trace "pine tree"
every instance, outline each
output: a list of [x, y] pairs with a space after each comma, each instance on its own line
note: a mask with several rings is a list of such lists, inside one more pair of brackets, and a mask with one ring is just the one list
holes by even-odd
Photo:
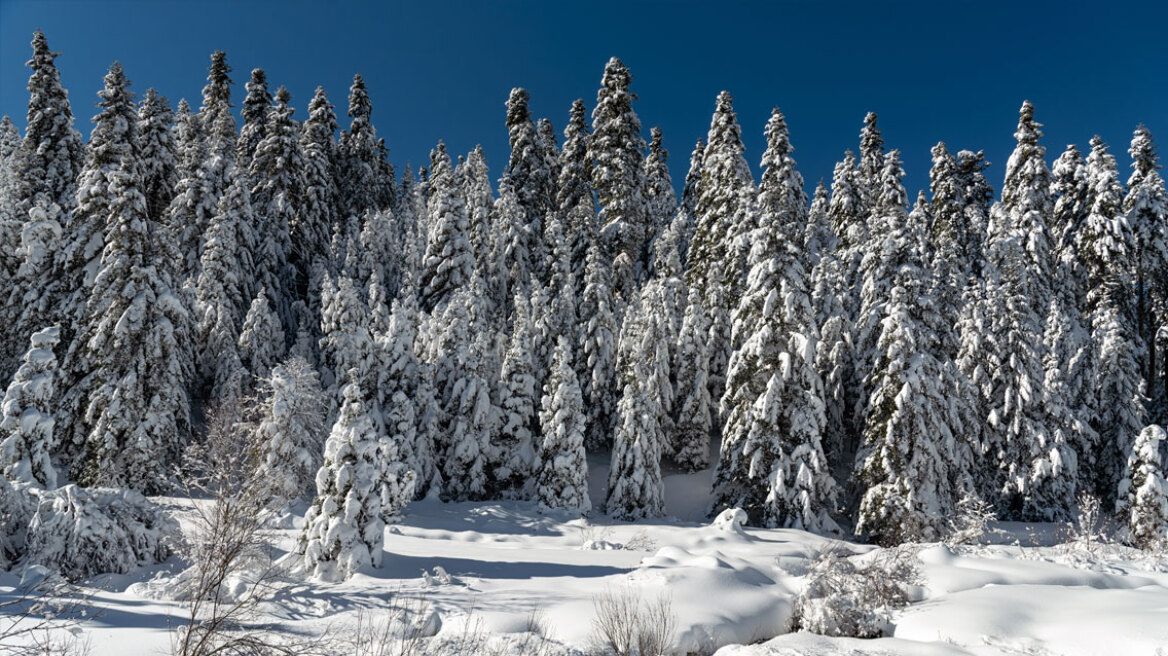
[[468, 232], [471, 250], [475, 259], [475, 271], [485, 280], [492, 280], [500, 275], [490, 257], [491, 249], [490, 245], [494, 203], [489, 173], [482, 146], [478, 145], [467, 156], [464, 164], [459, 167], [462, 175], [462, 191], [468, 219]]
[[53, 427], [55, 422], [53, 414], [57, 361], [53, 351], [59, 340], [59, 327], [53, 326], [34, 333], [30, 339], [30, 347], [24, 356], [22, 365], [17, 371], [7, 389], [0, 407], [0, 463], [3, 467], [3, 475], [9, 481], [17, 481], [48, 489], [56, 488], [57, 473], [49, 457], [54, 445]]
[[884, 142], [880, 131], [877, 126], [877, 113], [868, 111], [864, 120], [864, 126], [860, 134], [860, 156], [858, 164], [859, 178], [870, 210], [877, 201], [881, 193], [886, 156], [884, 149]]
[[1054, 475], [1057, 483], [1053, 497], [1034, 504], [1048, 518], [1060, 521], [1072, 520], [1077, 491], [1093, 489], [1094, 481], [1090, 481], [1098, 455], [1098, 437], [1089, 421], [1094, 402], [1094, 351], [1089, 332], [1084, 328], [1075, 300], [1064, 295], [1056, 295], [1047, 314], [1043, 341], [1045, 348], [1042, 400], [1049, 417], [1050, 443], [1063, 449], [1058, 452], [1058, 468], [1044, 465], [1037, 472], [1041, 479]]
[[1050, 189], [1054, 202], [1050, 223], [1052, 239], [1051, 246], [1056, 258], [1075, 277], [1066, 281], [1075, 284], [1077, 293], [1086, 293], [1086, 283], [1082, 278], [1084, 274], [1076, 252], [1075, 235], [1084, 228], [1089, 211], [1087, 171], [1085, 161], [1075, 145], [1071, 143], [1052, 165]]
[[[734, 307], [741, 292], [745, 274], [734, 243], [739, 236], [747, 233], [754, 227], [749, 224], [750, 212], [743, 212], [742, 205], [753, 196], [753, 182], [748, 165], [743, 155], [745, 149], [729, 92], [722, 92], [718, 98], [702, 160], [700, 192], [695, 208], [696, 227], [688, 258], [687, 282], [702, 291], [710, 303], [709, 290], [714, 283], [722, 286], [726, 296], [723, 302], [726, 309]], [[736, 225], [734, 220], [748, 219], [746, 225]], [[711, 313], [718, 311], [711, 302]]]
[[348, 115], [351, 119], [350, 128], [341, 135], [339, 150], [340, 201], [342, 211], [341, 220], [361, 216], [368, 210], [375, 209], [375, 196], [379, 157], [376, 133], [371, 121], [372, 104], [363, 78], [357, 74], [350, 89]]
[[940, 337], [944, 355], [949, 358], [956, 357], [958, 338], [954, 329], [957, 323], [962, 306], [962, 295], [974, 274], [974, 262], [977, 238], [966, 211], [966, 200], [956, 157], [949, 153], [944, 142], [939, 142], [932, 150], [933, 165], [930, 171], [931, 209], [934, 219], [931, 226], [932, 240], [935, 248], [931, 266], [935, 288], [932, 295], [942, 321], [940, 327], [944, 332]]
[[291, 357], [272, 369], [270, 376], [263, 384], [263, 398], [259, 422], [255, 429], [257, 440], [262, 449], [262, 460], [259, 467], [259, 476], [271, 486], [271, 506], [277, 509], [303, 498], [314, 490], [314, 478], [321, 465], [320, 458], [324, 446], [326, 402], [316, 372], [308, 362], [298, 357]]
[[285, 338], [279, 318], [271, 307], [266, 289], [261, 287], [252, 301], [243, 321], [238, 343], [239, 357], [244, 367], [251, 377], [247, 384], [250, 388], [251, 380], [260, 381], [268, 378], [273, 368], [283, 359], [285, 348]]
[[26, 64], [32, 71], [27, 87], [30, 95], [25, 133], [18, 162], [17, 177], [21, 202], [17, 215], [24, 217], [42, 195], [48, 206], [55, 204], [61, 208], [64, 216], [70, 215], [77, 202], [77, 178], [83, 163], [82, 137], [74, 127], [67, 91], [61, 86], [59, 72], [54, 61], [59, 54], [50, 50], [43, 32], [37, 29], [32, 40], [33, 56]]
[[461, 189], [457, 183], [444, 143], [439, 142], [431, 182], [432, 192], [427, 210], [433, 227], [428, 239], [423, 264], [422, 295], [422, 307], [429, 311], [448, 301], [451, 295], [470, 281], [475, 269], [475, 256], [470, 239], [468, 217]]
[[544, 384], [542, 407], [539, 417], [542, 439], [540, 452], [541, 460], [536, 487], [540, 508], [566, 510], [586, 514], [591, 508], [587, 483], [588, 469], [584, 446], [584, 420], [583, 403], [579, 385], [571, 364], [573, 360], [569, 338], [561, 335], [556, 347], [550, 374]]
[[821, 181], [816, 187], [807, 218], [808, 223], [804, 232], [804, 247], [810, 269], [814, 269], [822, 259], [829, 256], [834, 257], [839, 241], [832, 229], [829, 211], [830, 198], [828, 189]]
[[1123, 210], [1135, 237], [1135, 258], [1133, 278], [1137, 292], [1136, 307], [1136, 330], [1146, 350], [1145, 388], [1152, 399], [1161, 402], [1168, 385], [1164, 384], [1168, 360], [1160, 356], [1156, 336], [1160, 327], [1168, 321], [1168, 231], [1164, 228], [1168, 217], [1168, 196], [1159, 169], [1158, 157], [1150, 132], [1141, 125], [1134, 133], [1129, 151], [1133, 161], [1132, 166], [1133, 171], [1127, 183], [1128, 191], [1123, 204]]
[[324, 463], [316, 475], [316, 498], [305, 518], [305, 528], [300, 540], [304, 568], [323, 580], [344, 580], [365, 567], [380, 567], [384, 540], [380, 488], [379, 441], [359, 375], [354, 373], [342, 389], [344, 400], [338, 417], [325, 443]]
[[709, 322], [699, 292], [691, 288], [688, 295], [688, 300], [678, 339], [678, 343], [674, 357], [674, 370], [676, 378], [676, 392], [674, 429], [676, 445], [673, 460], [685, 470], [692, 472], [704, 469], [709, 465], [710, 434], [712, 421], [711, 404], [708, 382], [709, 352], [708, 344]]
[[262, 68], [256, 68], [251, 71], [250, 79], [245, 85], [246, 95], [243, 101], [240, 113], [243, 121], [237, 143], [235, 159], [237, 166], [245, 169], [249, 168], [256, 150], [267, 135], [269, 124], [269, 114], [274, 100], [268, 89], [266, 74]]
[[621, 396], [618, 404], [607, 493], [606, 513], [615, 519], [632, 520], [661, 516], [664, 512], [664, 492], [660, 467], [664, 439], [660, 422], [664, 414], [659, 403], [658, 357], [662, 355], [653, 326], [654, 316], [647, 303], [637, 302], [629, 310], [630, 314], [623, 327], [620, 341], [622, 354], [620, 378]]
[[509, 178], [504, 177], [499, 186], [499, 197], [495, 205], [495, 225], [492, 236], [491, 259], [498, 274], [498, 279], [487, 283], [492, 285], [491, 296], [497, 307], [503, 308], [503, 315], [510, 313], [509, 303], [517, 294], [530, 295], [534, 253], [532, 247], [531, 227], [528, 223], [526, 214], [520, 205], [517, 193]]
[[399, 456], [409, 469], [415, 473], [415, 494], [424, 494], [434, 481], [442, 479], [437, 472], [431, 432], [420, 426], [427, 411], [426, 401], [433, 402], [431, 390], [427, 398], [423, 367], [417, 358], [415, 351], [419, 318], [415, 296], [407, 294], [394, 301], [391, 312], [389, 329], [377, 338], [378, 370], [378, 404], [382, 412], [385, 435], [388, 441], [397, 446]]
[[536, 451], [533, 428], [538, 427], [537, 413], [538, 395], [533, 352], [533, 328], [531, 322], [532, 307], [527, 299], [517, 296], [514, 302], [515, 311], [511, 338], [503, 361], [497, 396], [502, 414], [501, 424], [491, 444], [491, 465], [490, 478], [494, 496], [514, 496], [520, 494], [524, 483], [532, 472]]
[[1146, 401], [1141, 384], [1142, 380], [1138, 360], [1137, 344], [1131, 335], [1129, 326], [1115, 306], [1109, 303], [1102, 306], [1091, 317], [1093, 342], [1096, 350], [1094, 389], [1095, 406], [1090, 418], [1091, 425], [1098, 437], [1097, 453], [1092, 471], [1095, 475], [1096, 488], [1103, 502], [1111, 501], [1111, 495], [1122, 475], [1123, 456], [1128, 453], [1133, 435], [1137, 435], [1146, 422]]
[[185, 353], [189, 320], [182, 298], [167, 284], [173, 279], [163, 267], [172, 259], [159, 240], [150, 238], [158, 230], [148, 219], [136, 164], [126, 156], [111, 183], [110, 219], [106, 242], [88, 306], [86, 361], [92, 363], [90, 392], [84, 418], [90, 427], [79, 479], [86, 484], [127, 487], [150, 494], [165, 490], [167, 466], [174, 461], [190, 424], [187, 391], [190, 376]]
[[[182, 257], [179, 268], [184, 281], [197, 279], [201, 254], [203, 236], [216, 210], [217, 197], [212, 189], [210, 178], [213, 161], [209, 156], [203, 130], [198, 116], [191, 114], [185, 101], [180, 101], [174, 132], [178, 160], [177, 179], [172, 200], [166, 209], [162, 223], [173, 235]], [[231, 170], [228, 186], [236, 180], [238, 171]]]
[[[758, 227], [751, 236], [750, 269], [746, 289], [733, 315], [732, 343], [736, 346], [729, 362], [723, 405], [727, 413], [719, 462], [715, 474], [713, 512], [736, 507], [746, 510], [752, 522], [763, 525], [800, 528], [820, 532], [838, 530], [829, 513], [835, 504], [836, 485], [828, 470], [821, 443], [825, 420], [822, 383], [814, 368], [816, 336], [804, 270], [798, 256], [802, 234], [792, 243], [788, 226], [792, 216], [806, 209], [781, 202], [767, 202], [769, 209], [760, 215]], [[770, 177], [763, 200], [783, 195], [784, 179], [795, 180], [792, 166], [783, 163], [790, 173]]]
[[1091, 152], [1085, 160], [1085, 170], [1087, 190], [1085, 201], [1088, 211], [1084, 226], [1074, 234], [1077, 256], [1084, 268], [1084, 277], [1088, 311], [1093, 311], [1102, 303], [1106, 302], [1117, 305], [1125, 322], [1134, 322], [1134, 311], [1130, 292], [1135, 250], [1134, 236], [1122, 209], [1124, 193], [1115, 160], [1100, 137], [1096, 136], [1091, 140]]
[[267, 290], [281, 320], [285, 334], [294, 334], [297, 329], [291, 307], [296, 299], [293, 284], [295, 277], [289, 259], [292, 250], [291, 237], [291, 226], [295, 223], [304, 190], [304, 166], [299, 143], [300, 126], [291, 118], [294, 111], [288, 104], [291, 95], [281, 86], [275, 96], [277, 104], [270, 109], [265, 136], [257, 147], [248, 173], [253, 182], [252, 199], [258, 221], [257, 234], [257, 251], [253, 254], [257, 279]]
[[579, 314], [581, 318], [580, 333], [581, 353], [578, 359], [578, 374], [588, 415], [586, 423], [586, 444], [589, 450], [599, 449], [610, 443], [617, 393], [615, 375], [617, 326], [614, 314], [610, 267], [599, 244], [595, 244], [589, 249], [584, 288]]
[[332, 230], [339, 220], [337, 213], [339, 199], [337, 162], [339, 157], [334, 135], [338, 127], [333, 105], [329, 101], [322, 87], [317, 87], [308, 109], [308, 118], [301, 124], [300, 149], [303, 159], [303, 194], [298, 206], [299, 210], [291, 227], [291, 249], [289, 259], [296, 272], [296, 297], [305, 299], [309, 293], [311, 271], [314, 265], [329, 260], [328, 245]]
[[151, 87], [145, 93], [139, 105], [137, 117], [137, 127], [144, 193], [147, 199], [148, 216], [155, 222], [162, 222], [167, 209], [174, 196], [178, 175], [178, 156], [171, 127], [175, 117], [165, 97], [160, 95]]
[[348, 372], [356, 372], [363, 387], [371, 387], [372, 365], [372, 336], [369, 331], [368, 311], [354, 282], [346, 276], [341, 276], [333, 286], [332, 280], [326, 279], [322, 295], [321, 333], [320, 351], [323, 368], [322, 383], [335, 401], [340, 387], [345, 384]]
[[1127, 455], [1127, 474], [1118, 487], [1121, 515], [1125, 515], [1129, 542], [1140, 548], [1155, 548], [1162, 545], [1168, 534], [1168, 484], [1165, 480], [1161, 445], [1168, 437], [1161, 426], [1150, 425], [1143, 428], [1133, 443]]
[[[4, 115], [0, 120], [0, 284], [10, 290], [19, 264], [15, 251], [20, 247], [21, 231], [24, 221], [18, 215], [19, 193], [17, 176], [19, 164], [21, 136], [9, 116]], [[5, 307], [2, 311], [6, 313], [12, 308]]]
[[200, 112], [200, 119], [206, 142], [207, 158], [204, 175], [212, 199], [217, 199], [230, 184], [229, 175], [235, 164], [235, 154], [237, 135], [235, 119], [231, 111], [230, 94], [231, 81], [229, 74], [232, 70], [226, 60], [226, 52], [216, 50], [211, 57], [212, 63], [208, 70], [207, 82], [202, 91], [203, 100]]
[[250, 253], [240, 247], [240, 232], [252, 223], [250, 196], [246, 179], [236, 179], [220, 199], [218, 208], [204, 237], [204, 248], [195, 292], [197, 341], [199, 352], [198, 360], [203, 379], [212, 384], [211, 399], [221, 401], [237, 398], [247, 386], [240, 374], [244, 368], [238, 351], [239, 329], [245, 317], [244, 303], [246, 298], [242, 273], [251, 270]]
[[645, 251], [642, 255], [642, 266], [647, 270], [651, 267], [650, 252], [653, 242], [658, 238], [678, 209], [678, 202], [667, 164], [668, 152], [662, 145], [662, 132], [657, 126], [651, 129], [651, 139], [648, 152], [642, 164], [642, 176], [645, 181], [645, 205], [647, 214], [646, 225]]
[[696, 228], [696, 209], [700, 193], [705, 145], [703, 141], [699, 138], [691, 155], [689, 168], [686, 175], [678, 213], [674, 220], [678, 225], [678, 233], [680, 237], [679, 246], [683, 264], [688, 263], [689, 251]]
[[597, 95], [597, 104], [592, 113], [592, 135], [589, 141], [589, 158], [596, 163], [592, 171], [592, 186], [596, 192], [600, 209], [599, 222], [605, 246], [612, 257], [624, 252], [634, 264], [640, 261], [648, 229], [644, 178], [641, 167], [645, 143], [641, 135], [641, 123], [632, 106], [635, 96], [630, 90], [632, 75], [620, 59], [612, 57], [607, 64]]
[[581, 99], [576, 99], [571, 107], [570, 120], [564, 131], [564, 141], [560, 156], [562, 166], [558, 174], [557, 185], [557, 206], [562, 216], [566, 217], [566, 237], [571, 246], [572, 271], [577, 284], [576, 297], [581, 298], [583, 294], [584, 277], [588, 252], [599, 230], [594, 207], [591, 174], [593, 163], [589, 156], [590, 136], [585, 105]]

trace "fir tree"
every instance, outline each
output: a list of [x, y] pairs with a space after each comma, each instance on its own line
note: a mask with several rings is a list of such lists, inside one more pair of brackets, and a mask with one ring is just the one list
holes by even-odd
[[886, 157], [884, 149], [884, 141], [877, 125], [877, 113], [869, 112], [865, 115], [864, 124], [860, 134], [860, 155], [858, 163], [859, 178], [869, 204], [876, 203], [881, 193], [883, 172]]
[[285, 338], [279, 318], [275, 313], [268, 299], [267, 290], [261, 287], [252, 301], [243, 321], [238, 343], [239, 358], [252, 380], [261, 381], [268, 378], [273, 368], [282, 360], [284, 353]]
[[633, 263], [640, 262], [648, 228], [644, 178], [641, 167], [645, 143], [641, 135], [641, 123], [632, 106], [635, 96], [630, 90], [632, 75], [620, 59], [612, 57], [607, 64], [597, 95], [597, 104], [592, 113], [592, 135], [589, 141], [589, 158], [596, 163], [592, 171], [592, 181], [601, 211], [598, 219], [605, 245], [612, 257], [624, 252]]
[[439, 142], [431, 184], [432, 191], [428, 207], [428, 212], [433, 229], [430, 233], [423, 262], [422, 307], [430, 312], [449, 299], [450, 295], [469, 282], [474, 272], [475, 260], [469, 233], [469, 224], [465, 203], [455, 177], [444, 144]]
[[147, 199], [148, 216], [155, 222], [162, 222], [167, 209], [174, 196], [178, 175], [178, 156], [172, 131], [174, 116], [165, 97], [160, 95], [151, 87], [145, 93], [139, 105], [137, 117], [137, 126], [144, 193]]
[[521, 493], [523, 484], [529, 478], [536, 454], [533, 428], [537, 427], [538, 382], [534, 374], [532, 311], [529, 301], [518, 295], [514, 303], [515, 311], [511, 338], [503, 361], [497, 396], [502, 416], [501, 424], [491, 444], [491, 465], [490, 478], [495, 495], [512, 496]]
[[829, 191], [822, 181], [816, 187], [808, 214], [808, 221], [804, 234], [804, 247], [809, 265], [812, 270], [826, 257], [830, 256], [834, 257], [839, 241], [832, 229], [829, 212]]
[[237, 143], [235, 159], [238, 166], [244, 169], [249, 168], [256, 150], [267, 134], [269, 123], [269, 114], [274, 100], [268, 89], [266, 74], [262, 68], [256, 68], [251, 71], [250, 79], [245, 85], [246, 95], [243, 101], [240, 113], [243, 121]]
[[674, 369], [676, 380], [676, 400], [673, 405], [675, 413], [674, 427], [675, 439], [674, 461], [685, 470], [691, 472], [705, 469], [709, 463], [710, 433], [712, 421], [711, 404], [708, 382], [709, 350], [708, 344], [709, 322], [699, 292], [690, 288], [684, 317], [681, 326], [674, 358]]
[[296, 326], [291, 307], [296, 299], [292, 285], [295, 275], [290, 268], [291, 238], [291, 226], [295, 223], [304, 190], [304, 166], [299, 144], [300, 126], [291, 118], [294, 111], [288, 104], [291, 95], [281, 86], [275, 96], [277, 103], [270, 111], [265, 136], [257, 147], [249, 169], [249, 175], [253, 182], [252, 199], [258, 221], [256, 250], [253, 256], [258, 281], [266, 288], [281, 319], [285, 334], [295, 334]]
[[354, 282], [346, 276], [341, 276], [333, 286], [332, 280], [326, 279], [322, 295], [321, 331], [320, 352], [324, 371], [322, 382], [332, 398], [336, 399], [336, 393], [345, 382], [347, 373], [355, 372], [363, 386], [371, 388], [372, 364], [372, 336], [369, 331], [368, 311]]
[[678, 202], [667, 164], [668, 152], [662, 145], [662, 131], [655, 126], [651, 131], [651, 139], [648, 152], [642, 164], [642, 176], [645, 181], [645, 205], [647, 214], [646, 223], [647, 230], [644, 247], [645, 251], [642, 255], [642, 266], [647, 270], [651, 265], [650, 250], [654, 241], [658, 238], [678, 209]]
[[[217, 198], [212, 188], [210, 178], [212, 161], [208, 156], [208, 151], [199, 117], [190, 113], [185, 101], [180, 101], [174, 132], [178, 162], [178, 175], [173, 197], [165, 212], [163, 223], [172, 234], [182, 256], [179, 267], [183, 280], [197, 280], [203, 236], [216, 210]], [[233, 183], [237, 176], [232, 168], [230, 175]]]
[[332, 230], [338, 221], [337, 208], [340, 201], [337, 185], [337, 169], [338, 151], [334, 136], [338, 127], [333, 105], [329, 101], [322, 87], [317, 87], [308, 109], [308, 118], [301, 124], [300, 149], [303, 159], [303, 194], [298, 206], [299, 210], [291, 227], [291, 251], [288, 256], [296, 273], [296, 298], [307, 298], [312, 267], [318, 262], [323, 263], [329, 258], [328, 245]]
[[1133, 442], [1127, 456], [1127, 473], [1119, 486], [1120, 513], [1124, 516], [1130, 543], [1141, 548], [1155, 548], [1161, 545], [1168, 536], [1168, 484], [1165, 480], [1161, 443], [1168, 439], [1163, 428], [1157, 425], [1145, 426]]
[[231, 80], [229, 74], [232, 70], [226, 61], [226, 54], [222, 51], [215, 51], [212, 55], [206, 84], [202, 91], [203, 100], [200, 112], [200, 119], [206, 142], [207, 158], [204, 175], [212, 199], [218, 198], [230, 183], [228, 178], [235, 163], [235, 152], [237, 135], [235, 119], [231, 112], [230, 93]]
[[354, 373], [342, 390], [344, 399], [339, 415], [325, 444], [324, 463], [316, 474], [316, 498], [305, 518], [305, 526], [300, 545], [304, 567], [317, 577], [326, 580], [344, 580], [363, 568], [380, 566], [384, 537], [380, 488], [379, 441], [359, 375]]
[[17, 481], [48, 489], [55, 488], [57, 475], [49, 456], [54, 446], [54, 422], [53, 409], [57, 363], [53, 350], [59, 339], [59, 327], [53, 326], [34, 333], [30, 339], [30, 347], [7, 389], [0, 407], [0, 464], [5, 478], [9, 481]]
[[704, 153], [705, 147], [703, 141], [699, 138], [691, 155], [689, 168], [686, 175], [678, 213], [674, 220], [678, 225], [678, 233], [680, 237], [679, 247], [683, 265], [688, 262], [689, 250], [696, 228], [696, 209], [701, 190], [700, 188], [702, 175]]
[[569, 338], [561, 335], [557, 343], [550, 373], [544, 385], [542, 407], [539, 417], [542, 439], [540, 452], [541, 460], [536, 487], [540, 508], [566, 510], [586, 514], [591, 508], [587, 483], [588, 470], [584, 447], [584, 421], [583, 403], [579, 385], [571, 364], [573, 360]]
[[578, 360], [578, 374], [588, 415], [586, 423], [586, 445], [591, 450], [598, 449], [610, 443], [610, 432], [614, 415], [617, 395], [615, 372], [617, 325], [615, 320], [610, 267], [599, 244], [595, 244], [589, 249], [584, 288], [579, 314], [582, 320], [580, 331], [581, 354]]
[[263, 384], [263, 401], [255, 436], [262, 449], [262, 460], [259, 466], [259, 476], [271, 486], [271, 507], [278, 509], [289, 503], [297, 501], [314, 492], [314, 478], [321, 465], [320, 458], [324, 446], [326, 402], [315, 371], [303, 358], [292, 357], [272, 369], [270, 376]]
[[479, 145], [467, 155], [465, 163], [459, 167], [462, 181], [461, 185], [468, 221], [468, 232], [471, 250], [475, 259], [475, 269], [484, 280], [494, 280], [499, 274], [490, 257], [491, 250], [490, 243], [494, 203], [488, 169], [482, 147]]
[[587, 256], [591, 244], [595, 241], [598, 230], [592, 191], [591, 171], [593, 163], [589, 156], [589, 145], [591, 137], [587, 122], [587, 113], [583, 100], [577, 99], [571, 107], [569, 124], [565, 128], [563, 146], [560, 155], [562, 166], [558, 174], [557, 185], [557, 206], [562, 216], [566, 217], [566, 238], [571, 245], [572, 271], [577, 285], [576, 298], [582, 297]]
[[1168, 386], [1164, 384], [1167, 359], [1160, 357], [1156, 334], [1168, 319], [1168, 231], [1165, 227], [1168, 216], [1168, 197], [1159, 169], [1158, 157], [1150, 132], [1142, 125], [1134, 133], [1129, 151], [1133, 161], [1123, 208], [1135, 238], [1135, 257], [1133, 278], [1137, 292], [1136, 305], [1136, 330], [1146, 349], [1145, 389], [1152, 399], [1159, 400]]
[[162, 268], [172, 255], [158, 249], [159, 241], [150, 239], [157, 229], [147, 217], [136, 164], [127, 156], [112, 181], [110, 212], [107, 240], [88, 306], [87, 351], [91, 368], [86, 423], [90, 426], [80, 478], [86, 484], [129, 487], [148, 494], [165, 490], [167, 466], [178, 456], [179, 446], [189, 426], [188, 386], [190, 373], [185, 362], [187, 311], [181, 298], [167, 285], [170, 278]]
[[49, 206], [58, 205], [66, 216], [76, 207], [77, 179], [83, 163], [82, 137], [73, 125], [74, 121], [66, 90], [61, 86], [59, 72], [54, 61], [59, 54], [50, 50], [43, 32], [37, 29], [32, 40], [33, 56], [26, 64], [32, 71], [26, 88], [30, 94], [26, 126], [17, 167], [20, 204], [17, 215], [25, 217], [41, 195]]
[[425, 493], [434, 481], [442, 479], [437, 473], [431, 432], [419, 426], [427, 413], [426, 400], [433, 401], [431, 391], [426, 399], [424, 373], [415, 353], [417, 337], [418, 310], [415, 297], [408, 294], [394, 301], [388, 330], [377, 338], [378, 370], [378, 404], [382, 411], [385, 438], [397, 447], [398, 454], [408, 469], [415, 473], [415, 494]]
[[348, 115], [351, 119], [350, 128], [341, 135], [338, 171], [340, 181], [342, 220], [363, 215], [366, 210], [375, 209], [375, 196], [379, 157], [376, 133], [371, 121], [372, 104], [363, 78], [357, 74], [350, 89]]

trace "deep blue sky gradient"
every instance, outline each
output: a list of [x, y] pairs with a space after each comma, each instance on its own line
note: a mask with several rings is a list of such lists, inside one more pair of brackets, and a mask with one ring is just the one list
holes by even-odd
[[820, 178], [830, 181], [833, 163], [855, 145], [865, 111], [877, 111], [888, 147], [902, 149], [911, 194], [928, 183], [929, 147], [944, 139], [952, 149], [984, 149], [991, 162], [990, 181], [999, 188], [1021, 100], [1031, 98], [1045, 128], [1049, 162], [1071, 141], [1086, 152], [1088, 138], [1099, 132], [1111, 145], [1127, 178], [1129, 134], [1141, 121], [1168, 142], [1168, 3], [1086, 2], [698, 2], [524, 1], [306, 2], [126, 0], [0, 0], [0, 112], [25, 125], [28, 44], [35, 27], [46, 31], [83, 132], [87, 135], [104, 72], [112, 61], [121, 60], [138, 94], [153, 85], [174, 103], [184, 96], [197, 108], [211, 50], [226, 49], [236, 83], [232, 101], [238, 106], [251, 67], [264, 66], [272, 88], [288, 86], [301, 119], [315, 85], [324, 85], [346, 127], [347, 90], [354, 72], [365, 75], [374, 104], [374, 122], [396, 166], [426, 164], [430, 148], [441, 138], [455, 154], [482, 143], [496, 179], [508, 157], [504, 103], [512, 86], [526, 86], [535, 115], [550, 117], [560, 133], [573, 98], [583, 97], [591, 109], [606, 59], [617, 54], [631, 68], [642, 124], [662, 127], [676, 184], [682, 181], [694, 141], [705, 136], [717, 93], [725, 88], [734, 95], [751, 162], [755, 168], [764, 146], [762, 131], [772, 106], [779, 105], [787, 117], [801, 170], [810, 187]]

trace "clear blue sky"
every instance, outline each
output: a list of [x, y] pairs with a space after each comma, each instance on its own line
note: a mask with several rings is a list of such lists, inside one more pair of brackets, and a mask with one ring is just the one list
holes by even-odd
[[197, 108], [211, 50], [226, 49], [236, 85], [232, 100], [238, 105], [251, 67], [264, 66], [273, 89], [286, 84], [302, 119], [313, 88], [321, 83], [343, 117], [352, 73], [365, 75], [374, 104], [374, 122], [396, 165], [427, 163], [429, 149], [441, 138], [458, 154], [482, 142], [496, 179], [507, 156], [504, 103], [512, 86], [526, 86], [536, 115], [550, 117], [561, 132], [571, 101], [581, 96], [591, 107], [607, 57], [619, 55], [632, 70], [642, 124], [663, 128], [676, 183], [683, 177], [694, 140], [705, 135], [717, 93], [725, 88], [734, 94], [752, 166], [757, 167], [770, 108], [778, 104], [787, 116], [801, 171], [810, 184], [829, 175], [845, 148], [854, 148], [865, 111], [877, 111], [888, 146], [902, 149], [911, 193], [927, 183], [930, 146], [942, 138], [952, 149], [985, 149], [992, 164], [990, 179], [999, 188], [1021, 100], [1031, 98], [1045, 127], [1049, 161], [1072, 141], [1083, 149], [1096, 132], [1111, 144], [1127, 178], [1127, 144], [1134, 126], [1143, 121], [1165, 143], [1168, 137], [1168, 3], [1086, 2], [700, 2], [520, 1], [306, 2], [121, 0], [0, 0], [0, 110], [24, 126], [29, 41], [35, 27], [46, 31], [84, 134], [107, 66], [120, 59], [138, 94], [153, 85], [174, 102], [185, 96]]

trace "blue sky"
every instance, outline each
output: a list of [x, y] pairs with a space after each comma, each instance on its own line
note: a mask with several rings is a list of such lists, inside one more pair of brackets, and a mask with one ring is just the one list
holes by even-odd
[[1083, 149], [1096, 132], [1109, 142], [1127, 176], [1127, 143], [1136, 124], [1145, 123], [1164, 141], [1168, 133], [1168, 3], [1082, 2], [618, 2], [522, 1], [306, 2], [123, 0], [0, 0], [0, 110], [24, 125], [29, 40], [35, 27], [46, 31], [84, 134], [108, 64], [120, 59], [138, 94], [153, 85], [174, 102], [186, 96], [196, 108], [211, 50], [226, 49], [236, 85], [232, 100], [238, 105], [250, 69], [262, 65], [273, 87], [287, 85], [301, 119], [314, 87], [322, 84], [343, 117], [352, 73], [361, 72], [368, 81], [378, 133], [387, 139], [395, 165], [426, 163], [429, 149], [441, 138], [458, 154], [482, 142], [495, 178], [507, 157], [504, 103], [512, 86], [526, 86], [536, 115], [549, 117], [561, 132], [571, 101], [582, 96], [591, 108], [606, 59], [619, 55], [632, 70], [642, 124], [663, 128], [675, 182], [684, 176], [693, 142], [706, 133], [717, 93], [725, 88], [734, 95], [753, 167], [763, 150], [763, 128], [772, 106], [779, 105], [788, 118], [801, 171], [810, 184], [826, 178], [846, 148], [854, 148], [865, 111], [877, 111], [888, 146], [902, 149], [911, 193], [927, 183], [930, 146], [944, 139], [952, 149], [985, 149], [991, 162], [990, 179], [998, 188], [1012, 144], [1018, 106], [1031, 98], [1045, 127], [1049, 161], [1072, 141]]

